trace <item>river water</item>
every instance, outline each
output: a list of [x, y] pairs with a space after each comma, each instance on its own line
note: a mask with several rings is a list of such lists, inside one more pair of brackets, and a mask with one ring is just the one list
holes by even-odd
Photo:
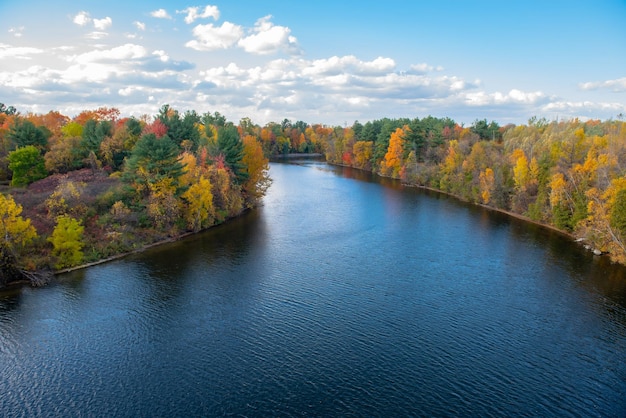
[[3, 416], [337, 416], [626, 416], [626, 271], [601, 257], [594, 257], [560, 234], [434, 193], [409, 188], [350, 169], [331, 167], [319, 162], [270, 165], [273, 182], [263, 207], [227, 224], [189, 238], [113, 262], [63, 275], [56, 284], [40, 289], [27, 288], [0, 296], [0, 411]]

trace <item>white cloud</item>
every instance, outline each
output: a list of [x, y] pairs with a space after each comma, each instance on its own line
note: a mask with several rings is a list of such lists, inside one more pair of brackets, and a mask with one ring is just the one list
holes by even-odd
[[152, 17], [166, 19], [172, 19], [172, 18], [165, 9], [162, 8], [151, 12], [150, 14]]
[[80, 11], [73, 19], [74, 23], [80, 26], [84, 26], [91, 22], [92, 20], [88, 12], [84, 11]]
[[508, 93], [504, 94], [500, 92], [488, 93], [483, 91], [475, 92], [469, 92], [465, 94], [466, 103], [471, 106], [482, 106], [498, 104], [511, 104], [515, 103], [520, 104], [536, 104], [545, 102], [548, 98], [542, 91], [526, 92], [516, 89], [511, 89]]
[[189, 7], [183, 10], [177, 11], [175, 12], [181, 14], [187, 14], [184, 20], [187, 24], [192, 24], [195, 20], [200, 19], [212, 18], [215, 20], [219, 20], [220, 13], [217, 7], [212, 5], [207, 5], [201, 13], [199, 13], [200, 7]]
[[166, 53], [165, 51], [161, 50], [157, 50], [152, 53], [152, 54], [159, 57], [159, 60], [163, 62], [168, 62], [170, 58]]
[[383, 57], [370, 61], [362, 61], [353, 56], [345, 56], [313, 61], [297, 58], [271, 60], [264, 65], [244, 68], [234, 63], [224, 66], [209, 68], [200, 72], [201, 80], [195, 83], [198, 92], [202, 91], [205, 98], [239, 105], [251, 112], [248, 116], [253, 116], [262, 110], [266, 119], [270, 114], [280, 118], [291, 115], [301, 119], [306, 115], [317, 114], [332, 118], [363, 118], [358, 114], [364, 109], [381, 112], [377, 117], [390, 116], [388, 112], [392, 106], [404, 109], [415, 109], [418, 104], [433, 103], [439, 100], [458, 97], [459, 92], [476, 86], [456, 77], [445, 76], [431, 77], [394, 72], [395, 63], [392, 59]]
[[58, 80], [58, 72], [49, 69], [40, 65], [34, 65], [23, 70], [11, 72], [0, 72], [0, 84], [6, 87], [11, 87], [21, 89], [27, 89], [36, 88], [47, 83], [51, 80]]
[[80, 26], [84, 26], [90, 23], [92, 20], [88, 12], [82, 11], [81, 11], [73, 18], [73, 22], [78, 25]]
[[29, 60], [32, 59], [31, 55], [44, 53], [42, 49], [30, 47], [14, 47], [10, 45], [4, 44], [0, 44], [0, 59], [8, 58], [15, 59]]
[[379, 57], [372, 61], [367, 62], [359, 60], [353, 55], [340, 57], [334, 56], [327, 59], [316, 60], [309, 63], [303, 70], [303, 74], [308, 75], [334, 75], [348, 72], [362, 74], [384, 74], [394, 70], [396, 65], [394, 60], [390, 58]]
[[146, 49], [142, 46], [134, 44], [127, 44], [109, 49], [107, 49], [90, 51], [79, 55], [75, 55], [67, 57], [67, 61], [85, 64], [106, 61], [116, 61], [138, 59], [146, 57], [148, 55]]
[[579, 85], [581, 89], [586, 90], [590, 90], [607, 89], [611, 90], [615, 92], [622, 92], [626, 91], [626, 77], [617, 79], [609, 80], [598, 82], [590, 82], [582, 83]]
[[110, 17], [106, 17], [102, 19], [93, 19], [93, 23], [95, 28], [101, 31], [105, 30], [111, 26], [112, 24], [112, 20]]
[[184, 45], [190, 48], [201, 51], [210, 51], [222, 49], [226, 49], [234, 45], [241, 37], [243, 33], [243, 29], [241, 27], [230, 22], [225, 22], [220, 26], [214, 26], [213, 24], [197, 25], [193, 30], [193, 34], [196, 39], [189, 41]]
[[133, 23], [138, 30], [145, 31], [146, 27], [145, 23], [137, 21], [134, 21]]
[[291, 31], [288, 27], [277, 26], [270, 22], [271, 14], [258, 20], [257, 21], [251, 35], [239, 40], [238, 45], [243, 48], [246, 52], [262, 55], [271, 54], [281, 51], [296, 55], [300, 53], [296, 37], [290, 35]]
[[543, 106], [543, 110], [547, 112], [554, 112], [556, 111], [566, 115], [585, 114], [592, 114], [598, 111], [607, 111], [624, 112], [625, 108], [624, 104], [620, 103], [592, 102], [593, 101], [554, 101]]

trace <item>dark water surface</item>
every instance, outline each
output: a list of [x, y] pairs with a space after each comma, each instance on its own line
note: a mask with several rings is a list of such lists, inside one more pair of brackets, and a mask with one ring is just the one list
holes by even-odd
[[185, 240], [124, 259], [62, 276], [59, 283], [43, 289], [25, 289], [0, 297], [0, 411], [2, 416], [374, 416], [626, 416], [626, 271], [588, 253], [559, 234], [436, 194], [407, 188], [353, 170], [328, 167], [320, 162], [301, 165], [272, 164], [273, 183], [264, 207], [230, 223]]

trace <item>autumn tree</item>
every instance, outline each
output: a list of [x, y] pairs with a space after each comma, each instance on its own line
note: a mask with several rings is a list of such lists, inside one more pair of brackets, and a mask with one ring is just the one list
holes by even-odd
[[354, 164], [355, 167], [360, 169], [367, 170], [371, 170], [371, 161], [373, 154], [373, 141], [356, 141], [353, 146]]
[[483, 171], [481, 171], [479, 177], [481, 196], [482, 202], [486, 205], [490, 203], [494, 188], [495, 184], [495, 178], [493, 170], [488, 167]]
[[215, 216], [215, 211], [213, 203], [212, 185], [208, 179], [201, 175], [197, 181], [189, 187], [182, 197], [187, 203], [185, 210], [185, 217], [188, 227], [194, 231], [198, 231], [209, 226], [213, 223]]
[[163, 177], [159, 179], [148, 183], [148, 189], [149, 193], [147, 207], [147, 213], [155, 227], [159, 229], [167, 229], [171, 228], [180, 215], [180, 203], [177, 197], [177, 193], [180, 189], [178, 188], [177, 183], [172, 177]]
[[21, 215], [22, 211], [22, 206], [16, 203], [12, 197], [0, 194], [0, 246], [12, 249], [23, 247], [32, 242], [37, 236], [36, 230], [31, 224], [30, 219], [23, 219]]
[[263, 154], [262, 146], [253, 135], [246, 135], [243, 140], [243, 152], [242, 163], [245, 167], [247, 178], [242, 186], [244, 192], [245, 192], [248, 205], [253, 206], [257, 204], [260, 198], [264, 196], [271, 183], [268, 172], [269, 169], [268, 160]]
[[56, 225], [51, 236], [47, 239], [53, 244], [53, 254], [57, 259], [55, 266], [57, 268], [63, 268], [75, 266], [82, 262], [84, 256], [82, 250], [84, 246], [83, 239], [84, 228], [79, 221], [67, 215], [61, 215], [56, 218]]
[[593, 187], [586, 192], [589, 199], [588, 210], [588, 217], [586, 221], [585, 236], [596, 248], [610, 253], [612, 259], [621, 263], [626, 263], [626, 177], [621, 177], [613, 180], [608, 188], [603, 192]]
[[212, 186], [213, 202], [216, 214], [216, 220], [220, 222], [230, 217], [238, 215], [244, 207], [244, 203], [241, 191], [241, 186], [234, 181], [234, 177], [232, 173], [227, 167], [223, 160], [223, 156], [219, 155], [216, 159], [213, 164], [207, 167], [207, 173]]
[[20, 251], [30, 244], [37, 237], [37, 233], [30, 220], [21, 217], [22, 207], [14, 201], [12, 197], [0, 194], [0, 285], [4, 284], [11, 279], [16, 279], [21, 278], [22, 274], [18, 265]]
[[[401, 128], [397, 128], [394, 133], [391, 134], [389, 141], [388, 149], [381, 164], [381, 174], [388, 175], [394, 178], [398, 178], [401, 169], [403, 164], [404, 147], [405, 139], [404, 141], [405, 130]], [[404, 128], [408, 130], [408, 127]]]
[[66, 136], [54, 138], [50, 143], [50, 150], [44, 155], [45, 167], [48, 172], [55, 173], [65, 173], [82, 167], [84, 163], [84, 157], [80, 150], [80, 146], [82, 139], [80, 136], [73, 136], [67, 137]]

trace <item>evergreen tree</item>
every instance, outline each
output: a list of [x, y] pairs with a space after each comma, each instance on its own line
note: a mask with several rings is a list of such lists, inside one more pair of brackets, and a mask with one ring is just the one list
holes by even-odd
[[244, 154], [244, 145], [240, 138], [236, 127], [230, 125], [219, 129], [217, 145], [219, 151], [224, 157], [225, 162], [235, 176], [236, 184], [243, 184], [248, 178], [248, 173], [246, 172], [246, 168], [242, 161]]
[[167, 135], [157, 139], [156, 134], [151, 133], [142, 136], [135, 145], [128, 161], [125, 179], [128, 181], [134, 182], [146, 187], [150, 184], [155, 184], [166, 178], [172, 179], [172, 186], [176, 188], [177, 194], [183, 191], [179, 186], [178, 181], [183, 172], [183, 165], [179, 160], [179, 149]]

